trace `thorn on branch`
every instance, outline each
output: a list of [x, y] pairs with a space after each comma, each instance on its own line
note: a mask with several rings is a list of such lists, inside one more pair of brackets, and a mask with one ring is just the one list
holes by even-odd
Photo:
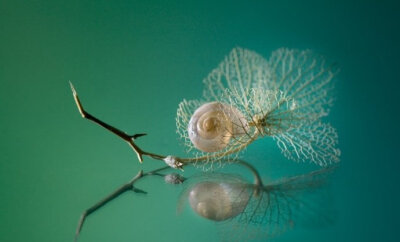
[[140, 137], [147, 135], [146, 133], [143, 133], [139, 134], [135, 134], [128, 137], [132, 138], [134, 140]]
[[136, 193], [147, 194], [147, 192], [143, 190], [137, 188], [133, 186], [132, 187], [132, 191]]

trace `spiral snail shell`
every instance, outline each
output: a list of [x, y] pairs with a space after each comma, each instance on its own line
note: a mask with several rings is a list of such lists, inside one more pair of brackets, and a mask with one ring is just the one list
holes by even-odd
[[191, 188], [188, 199], [191, 207], [196, 213], [205, 218], [215, 221], [222, 221], [236, 216], [244, 210], [248, 202], [250, 196], [248, 192], [245, 191], [245, 185], [241, 184], [222, 183], [214, 182], [201, 182]]
[[189, 121], [188, 130], [189, 137], [194, 146], [198, 149], [205, 152], [216, 152], [226, 147], [232, 137], [245, 134], [248, 128], [248, 122], [240, 111], [234, 107], [220, 102], [210, 102], [202, 105], [196, 110]]

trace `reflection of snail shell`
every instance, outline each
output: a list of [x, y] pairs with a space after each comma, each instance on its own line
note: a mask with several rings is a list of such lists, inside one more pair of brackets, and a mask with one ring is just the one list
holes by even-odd
[[189, 122], [188, 129], [189, 137], [194, 146], [198, 149], [205, 152], [215, 152], [226, 147], [232, 137], [245, 134], [248, 128], [248, 124], [246, 120], [239, 110], [229, 105], [217, 102], [210, 102], [199, 107], [192, 116]]
[[201, 216], [214, 221], [222, 221], [234, 217], [243, 211], [245, 208], [249, 199], [249, 194], [246, 190], [246, 186], [243, 184], [219, 183], [215, 182], [203, 182], [195, 185], [189, 192], [189, 203], [193, 210]]

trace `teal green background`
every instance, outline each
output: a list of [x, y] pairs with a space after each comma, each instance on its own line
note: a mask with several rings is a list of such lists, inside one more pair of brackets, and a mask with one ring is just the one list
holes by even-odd
[[[90, 112], [129, 133], [149, 133], [137, 142], [143, 148], [163, 154], [183, 154], [183, 149], [175, 132], [175, 115], [179, 100], [200, 98], [203, 79], [236, 45], [251, 49], [267, 57], [275, 49], [282, 47], [315, 50], [341, 66], [341, 71], [337, 78], [335, 105], [328, 120], [338, 129], [343, 159], [332, 182], [337, 216], [335, 224], [326, 228], [309, 230], [296, 228], [275, 239], [275, 241], [398, 241], [399, 213], [399, 128], [399, 55], [400, 31], [399, 6], [393, 1], [203, 1], [196, 2], [174, 1], [0, 1], [0, 241], [72, 241], [79, 216], [82, 211], [131, 178], [140, 169], [148, 170], [160, 166], [159, 162], [146, 158], [142, 166], [132, 151], [125, 143], [99, 127], [81, 118], [73, 101], [68, 81], [74, 82], [84, 104]], [[175, 209], [179, 187], [164, 184], [160, 178], [139, 181], [138, 187], [147, 191], [149, 195], [125, 194], [88, 219], [82, 232], [81, 241], [218, 241], [216, 225], [187, 213], [177, 217]], [[277, 177], [319, 167], [307, 164], [299, 164], [286, 160], [272, 141], [257, 141], [244, 156], [259, 168], [263, 176]]]

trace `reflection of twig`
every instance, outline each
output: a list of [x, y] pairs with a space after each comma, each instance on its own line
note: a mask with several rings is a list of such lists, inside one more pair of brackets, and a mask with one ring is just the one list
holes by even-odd
[[153, 175], [161, 175], [158, 172], [165, 170], [171, 167], [167, 166], [148, 172], [144, 173], [141, 169], [136, 176], [132, 178], [129, 182], [123, 185], [112, 193], [103, 199], [101, 200], [91, 207], [85, 210], [82, 214], [78, 224], [75, 236], [75, 242], [77, 241], [81, 230], [85, 221], [88, 216], [96, 211], [111, 201], [127, 191], [133, 191], [133, 192], [146, 194], [147, 192], [142, 190], [135, 187], [134, 188], [134, 183], [140, 179], [146, 176]]

